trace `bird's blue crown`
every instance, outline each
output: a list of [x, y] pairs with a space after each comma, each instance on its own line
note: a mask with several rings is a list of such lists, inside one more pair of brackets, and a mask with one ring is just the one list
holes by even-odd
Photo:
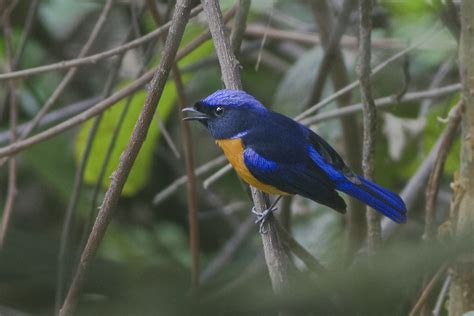
[[255, 98], [244, 91], [240, 90], [221, 89], [223, 90], [218, 90], [201, 101], [200, 102], [206, 105], [211, 106], [223, 106], [242, 107], [246, 107], [256, 109], [265, 109], [265, 107]]

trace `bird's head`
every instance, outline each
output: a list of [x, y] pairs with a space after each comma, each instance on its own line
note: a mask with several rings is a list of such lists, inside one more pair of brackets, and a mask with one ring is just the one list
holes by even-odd
[[183, 109], [183, 112], [189, 112], [193, 116], [186, 117], [185, 120], [197, 120], [207, 127], [213, 137], [217, 139], [239, 138], [244, 135], [263, 118], [263, 114], [268, 110], [256, 99], [252, 96], [241, 90], [218, 90], [204, 99], [195, 103], [193, 107]]

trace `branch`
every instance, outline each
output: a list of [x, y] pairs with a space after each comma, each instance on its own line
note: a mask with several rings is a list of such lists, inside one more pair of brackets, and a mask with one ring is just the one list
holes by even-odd
[[251, 1], [249, 0], [239, 0], [238, 3], [236, 18], [235, 18], [230, 40], [232, 49], [236, 59], [238, 60], [240, 55], [242, 39], [246, 28], [247, 17], [250, 9]]
[[[356, 0], [345, 0], [344, 4], [336, 25], [332, 22], [330, 11], [326, 1], [317, 0], [312, 2], [314, 14], [317, 16], [318, 25], [320, 30], [324, 48], [324, 54], [320, 62], [309, 98], [307, 102], [307, 108], [320, 100], [327, 77], [331, 71], [332, 65], [336, 63], [342, 64], [345, 69], [345, 66], [339, 44], [350, 20], [350, 15], [356, 3]], [[345, 77], [347, 77], [347, 72], [344, 68]], [[327, 21], [323, 21], [323, 14], [325, 19]], [[337, 89], [341, 87], [334, 87]], [[338, 73], [333, 71], [332, 73]]]
[[443, 265], [435, 274], [431, 279], [423, 290], [420, 296], [413, 307], [409, 314], [409, 316], [415, 316], [423, 305], [424, 305], [437, 283], [440, 277], [444, 274], [447, 267], [447, 266], [448, 265], [444, 264]]
[[91, 262], [96, 252], [105, 233], [107, 226], [111, 219], [112, 211], [118, 201], [125, 182], [142, 145], [146, 137], [147, 132], [152, 120], [176, 55], [187, 22], [189, 18], [191, 0], [178, 0], [172, 20], [170, 29], [162, 56], [157, 70], [150, 84], [150, 88], [142, 110], [138, 119], [127, 147], [122, 154], [117, 168], [111, 176], [111, 183], [105, 195], [103, 202], [84, 250], [81, 256], [80, 263], [74, 277], [70, 288], [60, 313], [61, 316], [73, 314], [72, 313], [77, 303], [78, 296]]
[[438, 151], [428, 182], [426, 190], [425, 219], [425, 228], [423, 238], [426, 240], [433, 240], [436, 235], [436, 202], [439, 188], [439, 184], [444, 168], [444, 164], [455, 140], [461, 120], [463, 109], [463, 105], [460, 101], [450, 112], [447, 126], [444, 131], [442, 139]]
[[[190, 245], [192, 262], [191, 277], [191, 283], [194, 290], [199, 286], [199, 230], [197, 198], [197, 191], [196, 178], [193, 171], [194, 169], [194, 165], [193, 148], [191, 134], [189, 126], [184, 120], [184, 114], [181, 110], [187, 105], [186, 97], [183, 83], [181, 73], [176, 62], [172, 66], [171, 72], [174, 80], [177, 97], [177, 101], [179, 108], [180, 122], [180, 126], [184, 144], [185, 168], [186, 168], [187, 180], [186, 184], [187, 190], [188, 219], [189, 231], [189, 241]], [[153, 0], [147, 0], [147, 6], [155, 21], [155, 23], [159, 28], [162, 19]]]
[[[362, 160], [363, 174], [366, 179], [372, 180], [374, 175], [376, 124], [376, 107], [372, 96], [370, 59], [371, 61], [371, 48], [370, 44], [372, 23], [371, 19], [372, 7], [372, 0], [359, 0], [360, 24], [359, 68], [358, 70], [362, 101], [364, 105], [363, 110], [363, 155]], [[367, 207], [367, 213], [368, 245], [369, 253], [373, 254], [381, 243], [381, 229], [379, 216], [373, 208]]]
[[[145, 35], [118, 47], [99, 53], [82, 58], [78, 58], [66, 61], [62, 61], [57, 63], [11, 72], [0, 74], [0, 80], [23, 78], [26, 77], [52, 71], [61, 70], [88, 64], [94, 64], [103, 59], [124, 53], [129, 50], [140, 46], [152, 40], [156, 39], [166, 32], [170, 27], [171, 23], [169, 22], [161, 27]], [[193, 9], [190, 16], [194, 17], [202, 11], [202, 7], [198, 6]]]
[[241, 223], [232, 236], [225, 244], [221, 249], [216, 257], [211, 261], [209, 263], [201, 274], [200, 278], [201, 282], [205, 283], [220, 271], [231, 259], [248, 236], [254, 226], [255, 226], [253, 217], [249, 216], [243, 223]]
[[[355, 0], [346, 0], [342, 11], [335, 27], [328, 1], [312, 0], [313, 14], [316, 18], [323, 42], [326, 47], [324, 56], [318, 71], [310, 99], [307, 107], [319, 101], [328, 74], [331, 74], [334, 91], [342, 88], [347, 85], [350, 81], [349, 75], [344, 61], [344, 57], [339, 46], [339, 42], [350, 19], [350, 14], [357, 3]], [[365, 239], [366, 233], [366, 222], [364, 214], [364, 205], [359, 201], [355, 199], [349, 199], [348, 211], [345, 219], [344, 258], [344, 262], [348, 262], [359, 248]], [[342, 130], [342, 134], [343, 146], [347, 163], [357, 173], [361, 173], [361, 139], [358, 133], [353, 132], [359, 128], [359, 124], [356, 117], [341, 117], [340, 121]], [[337, 99], [338, 108], [344, 108], [348, 106], [351, 101], [352, 97], [351, 93], [346, 93], [342, 97]]]
[[[108, 97], [91, 108], [63, 122], [35, 135], [7, 146], [0, 148], [0, 158], [14, 154], [40, 142], [44, 141], [84, 122], [108, 109], [122, 99], [133, 93], [149, 82], [157, 68], [155, 68], [142, 75], [127, 86]], [[209, 33], [205, 32], [179, 51], [176, 56], [175, 60], [181, 60], [211, 37]], [[228, 16], [230, 17], [232, 12], [228, 12]]]
[[[378, 108], [384, 108], [396, 105], [407, 105], [420, 100], [427, 99], [434, 99], [446, 96], [460, 91], [462, 87], [460, 83], [457, 83], [437, 88], [407, 93], [398, 101], [395, 95], [379, 98], [374, 100], [375, 106]], [[363, 103], [357, 103], [343, 108], [327, 111], [301, 120], [302, 123], [306, 125], [311, 125], [319, 122], [341, 117], [359, 112], [363, 109]]]
[[[38, 124], [44, 115], [45, 115], [58, 99], [67, 86], [71, 81], [74, 77], [77, 72], [77, 68], [73, 68], [68, 71], [59, 84], [50, 96], [46, 102], [30, 123], [21, 134], [20, 139], [21, 140], [26, 138]], [[81, 49], [79, 53], [78, 58], [84, 57], [88, 53], [99, 34], [106, 21], [106, 20], [114, 2], [113, 0], [107, 0], [88, 39], [84, 45]]]
[[[63, 295], [65, 267], [65, 257], [69, 241], [71, 228], [72, 228], [77, 207], [83, 184], [84, 174], [88, 163], [94, 140], [102, 120], [102, 114], [95, 118], [95, 119], [87, 137], [86, 145], [77, 169], [76, 170], [72, 191], [64, 217], [57, 260], [57, 276], [56, 283], [55, 306], [56, 315], [59, 315]], [[119, 59], [113, 63], [102, 93], [102, 99], [110, 95], [114, 87], [115, 81], [120, 69], [124, 54], [120, 54]], [[124, 40], [128, 40], [134, 28], [131, 26]]]
[[[180, 186], [184, 185], [187, 181], [187, 175], [185, 175], [175, 180], [170, 184], [154, 196], [153, 203], [155, 206], [158, 205], [178, 190]], [[198, 177], [221, 165], [227, 161], [224, 155], [221, 155], [196, 168], [194, 172], [197, 177]]]
[[[372, 69], [370, 76], [373, 76], [392, 63], [401, 58], [413, 50], [419, 47], [438, 34], [437, 27], [419, 36], [421, 39], [403, 50], [392, 56]], [[318, 111], [322, 108], [346, 93], [359, 86], [359, 81], [357, 80], [348, 85], [329, 96], [310, 108], [305, 111], [296, 117], [297, 120], [304, 118]]]
[[441, 290], [438, 296], [435, 306], [433, 310], [433, 316], [439, 316], [443, 307], [443, 304], [447, 294], [452, 278], [452, 277], [449, 273], [444, 282]]
[[[15, 157], [11, 157], [9, 161], [8, 172], [8, 184], [7, 195], [4, 208], [3, 210], [0, 234], [0, 249], [3, 248], [7, 234], [8, 229], [10, 225], [10, 221], [13, 210], [15, 199], [17, 192], [17, 182], [16, 159]], [[8, 92], [7, 92], [9, 104], [10, 118], [9, 117], [10, 125], [10, 133], [11, 137], [10, 139], [12, 143], [16, 141], [17, 136], [16, 132], [17, 128], [18, 113], [17, 92], [16, 84], [12, 79], [8, 83]], [[15, 64], [14, 60], [12, 38], [12, 31], [10, 21], [10, 15], [4, 14], [3, 17], [3, 28], [6, 57], [6, 63], [7, 71], [14, 69]]]
[[[98, 97], [94, 97], [87, 99], [63, 106], [59, 109], [48, 114], [43, 117], [38, 126], [42, 127], [50, 125], [54, 123], [60, 122], [77, 114], [87, 110], [97, 103], [101, 99]], [[10, 139], [10, 131], [2, 131], [0, 134], [0, 144], [6, 144]], [[16, 133], [19, 134], [29, 124], [28, 122], [23, 124], [18, 125], [16, 129]]]
[[311, 253], [307, 250], [284, 228], [277, 222], [277, 227], [283, 243], [286, 247], [290, 250], [305, 264], [308, 269], [317, 274], [320, 275], [323, 273], [327, 273], [328, 271]]
[[[225, 34], [221, 11], [217, 0], [202, 0], [205, 12], [208, 19], [209, 27], [211, 32], [221, 68], [222, 76], [225, 86], [229, 89], [241, 89], [239, 66], [237, 61], [232, 53], [229, 40]], [[278, 235], [277, 228], [274, 218], [270, 216], [266, 224], [268, 229], [267, 233], [262, 235], [263, 244], [267, 265], [274, 290], [277, 294], [281, 294], [288, 283], [289, 258]], [[251, 187], [252, 196], [256, 210], [262, 213], [268, 206], [266, 196], [255, 188]]]
[[[302, 44], [313, 45], [322, 45], [321, 37], [313, 33], [305, 32], [282, 30], [266, 26], [255, 24], [251, 24], [246, 27], [245, 35], [248, 37], [259, 38], [265, 36], [270, 39], [285, 41], [291, 41]], [[376, 49], [403, 49], [406, 47], [404, 43], [398, 39], [386, 38], [375, 38], [372, 42], [372, 47]], [[358, 46], [358, 40], [356, 37], [352, 36], [343, 35], [341, 39], [341, 46], [350, 49], [356, 49]]]

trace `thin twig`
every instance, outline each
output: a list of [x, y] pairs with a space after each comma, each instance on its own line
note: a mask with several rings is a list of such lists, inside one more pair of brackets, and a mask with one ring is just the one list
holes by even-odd
[[[187, 176], [185, 175], [175, 180], [165, 188], [155, 195], [153, 199], [153, 203], [155, 206], [160, 204], [178, 190], [180, 186], [184, 185], [187, 180]], [[223, 164], [227, 161], [224, 155], [221, 155], [196, 168], [194, 172], [197, 177], [198, 177]]]
[[[155, 68], [145, 73], [125, 87], [111, 95], [111, 96], [98, 103], [91, 108], [69, 119], [42, 132], [23, 140], [19, 140], [10, 145], [0, 148], [0, 158], [14, 154], [40, 142], [44, 141], [69, 129], [76, 126], [101, 113], [117, 103], [117, 102], [138, 90], [148, 83], [151, 79], [157, 68]], [[185, 57], [194, 50], [210, 38], [210, 34], [206, 31], [179, 51], [174, 60], [179, 60]], [[230, 17], [231, 12], [227, 13]]]
[[[360, 25], [359, 29], [360, 33], [359, 62], [358, 68], [362, 103], [364, 104], [363, 111], [363, 155], [362, 160], [363, 174], [366, 179], [372, 180], [374, 176], [374, 172], [376, 133], [376, 107], [372, 96], [370, 59], [371, 61], [371, 45], [370, 47], [372, 23], [371, 19], [372, 7], [372, 0], [359, 0], [360, 21]], [[369, 254], [373, 254], [381, 243], [381, 237], [380, 216], [371, 208], [367, 206], [367, 212], [368, 246]]]
[[[26, 129], [21, 133], [20, 139], [25, 139], [38, 124], [42, 118], [49, 110], [53, 106], [67, 86], [71, 81], [74, 77], [77, 72], [77, 68], [70, 68], [59, 84], [39, 111], [35, 116]], [[81, 49], [79, 53], [78, 58], [84, 57], [88, 53], [103, 27], [107, 19], [109, 13], [113, 5], [114, 0], [107, 0], [90, 34], [88, 39], [84, 45]]]
[[243, 223], [241, 223], [232, 236], [224, 245], [213, 260], [209, 263], [201, 274], [200, 279], [202, 283], [205, 283], [221, 271], [224, 266], [229, 262], [245, 240], [251, 232], [253, 227], [255, 226], [253, 217], [249, 216]]
[[[245, 34], [248, 37], [258, 38], [266, 36], [270, 39], [285, 41], [291, 41], [302, 44], [311, 45], [321, 45], [321, 37], [313, 33], [294, 31], [282, 30], [262, 25], [254, 24], [249, 24], [246, 29]], [[402, 49], [406, 47], [404, 43], [398, 39], [386, 38], [375, 38], [371, 45], [375, 49]], [[352, 36], [343, 35], [341, 39], [341, 44], [344, 48], [357, 49], [358, 45], [358, 41], [356, 37]]]
[[415, 316], [423, 305], [424, 305], [426, 301], [429, 297], [440, 277], [444, 274], [447, 267], [447, 266], [448, 265], [444, 264], [442, 265], [431, 279], [423, 290], [420, 296], [413, 307], [409, 314], [409, 316]]
[[[7, 195], [3, 211], [0, 235], [0, 250], [4, 246], [8, 230], [17, 192], [17, 181], [16, 158], [10, 156], [8, 168], [8, 184]], [[9, 114], [11, 142], [14, 143], [17, 137], [16, 130], [17, 130], [18, 110], [16, 84], [14, 80], [10, 80], [8, 83], [9, 107], [10, 114]], [[7, 71], [10, 71], [14, 69], [14, 59], [12, 39], [12, 31], [10, 21], [10, 16], [5, 14], [3, 17], [3, 28], [5, 48], [6, 58], [6, 63]]]
[[296, 255], [306, 266], [310, 270], [315, 273], [319, 275], [328, 271], [311, 253], [307, 250], [286, 230], [277, 222], [277, 227], [282, 241], [284, 245]]
[[425, 219], [425, 228], [423, 238], [426, 240], [433, 240], [436, 236], [436, 203], [439, 187], [439, 183], [444, 169], [444, 165], [453, 144], [455, 140], [461, 120], [463, 111], [463, 103], [460, 102], [450, 111], [448, 123], [443, 133], [443, 137], [429, 178], [426, 190]]
[[232, 167], [230, 163], [227, 163], [225, 166], [220, 169], [203, 181], [203, 187], [206, 189], [210, 187], [210, 186], [224, 175], [231, 171], [232, 169]]
[[[184, 144], [184, 154], [187, 179], [188, 180], [186, 184], [187, 192], [188, 218], [189, 232], [189, 240], [191, 252], [191, 285], [194, 290], [199, 287], [199, 231], [198, 212], [197, 189], [196, 178], [194, 174], [194, 163], [192, 139], [189, 125], [183, 119], [185, 114], [181, 111], [187, 104], [185, 92], [181, 74], [176, 62], [172, 66], [171, 71], [175, 85], [180, 116], [180, 126]], [[158, 28], [162, 24], [162, 20], [153, 0], [147, 0], [147, 6], [153, 17]]]
[[[413, 92], [406, 93], [400, 100], [397, 100], [395, 95], [375, 99], [374, 102], [377, 108], [383, 108], [397, 105], [410, 104], [410, 103], [425, 99], [434, 99], [446, 96], [460, 91], [462, 87], [461, 83], [453, 84], [432, 89]], [[359, 112], [363, 109], [363, 103], [358, 103], [343, 108], [327, 111], [301, 120], [301, 124], [310, 125], [323, 121], [353, 114]]]
[[[434, 27], [434, 28], [426, 33], [418, 37], [421, 39], [408, 47], [392, 56], [375, 67], [371, 71], [370, 75], [373, 76], [395, 61], [406, 55], [406, 54], [422, 45], [432, 38], [438, 33], [438, 27]], [[355, 81], [322, 100], [296, 117], [297, 120], [304, 118], [318, 111], [322, 108], [346, 93], [359, 86], [359, 81], [357, 80]]]
[[81, 256], [80, 263], [74, 277], [64, 303], [61, 309], [60, 316], [71, 315], [75, 308], [79, 294], [91, 261], [96, 252], [105, 233], [107, 226], [111, 219], [112, 211], [118, 201], [126, 180], [135, 160], [144, 141], [149, 127], [151, 123], [166, 82], [175, 58], [184, 30], [189, 18], [191, 0], [178, 0], [175, 9], [172, 20], [170, 29], [162, 56], [157, 70], [153, 77], [145, 103], [138, 119], [127, 147], [122, 154], [118, 167], [111, 177], [111, 182], [107, 191], [85, 248]]
[[[226, 37], [219, 4], [217, 0], [202, 0], [203, 5], [208, 21], [214, 44], [220, 63], [223, 81], [228, 89], [241, 89], [241, 83], [238, 63], [233, 54], [228, 37]], [[289, 258], [279, 237], [274, 217], [270, 216], [266, 223], [267, 229], [267, 233], [262, 235], [263, 244], [265, 256], [271, 279], [273, 288], [276, 293], [282, 294], [288, 285], [289, 262]], [[261, 213], [268, 207], [267, 198], [264, 194], [253, 187], [251, 187], [252, 196], [256, 210]]]
[[[322, 1], [318, 0], [312, 2], [313, 7], [316, 7], [312, 10], [319, 16], [323, 14], [327, 14], [326, 19], [329, 20], [323, 31], [322, 26], [322, 20], [319, 24], [321, 31], [321, 37], [323, 41], [324, 54], [319, 64], [313, 84], [310, 95], [307, 101], [307, 108], [320, 100], [326, 80], [331, 70], [332, 65], [337, 61], [343, 64], [342, 53], [339, 44], [344, 33], [350, 21], [350, 15], [358, 0], [345, 0], [343, 7], [336, 24], [332, 23], [331, 15], [328, 8], [327, 1]], [[326, 9], [325, 12], [321, 12], [320, 8], [322, 6]], [[331, 30], [326, 30], [327, 28], [331, 28]]]
[[[350, 14], [357, 3], [355, 0], [346, 0], [336, 26], [334, 26], [333, 13], [330, 9], [330, 1], [324, 1], [316, 0], [311, 2], [313, 14], [316, 18], [316, 22], [320, 31], [322, 41], [326, 49], [314, 83], [313, 89], [307, 107], [319, 101], [322, 94], [322, 90], [328, 74], [330, 74], [334, 92], [346, 86], [350, 81], [349, 75], [339, 43], [340, 39], [350, 20]], [[345, 219], [344, 256], [343, 262], [349, 262], [366, 237], [366, 220], [364, 214], [365, 207], [362, 203], [355, 199], [349, 199], [347, 215]], [[361, 136], [357, 133], [353, 132], [359, 128], [359, 123], [356, 117], [341, 117], [340, 121], [341, 125], [343, 147], [345, 154], [345, 158], [349, 166], [357, 173], [361, 173]], [[346, 108], [350, 103], [352, 99], [352, 94], [348, 92], [336, 100], [338, 108]]]
[[[52, 71], [61, 70], [76, 67], [88, 64], [94, 64], [103, 59], [111, 57], [122, 53], [145, 44], [150, 41], [156, 39], [169, 29], [170, 23], [168, 22], [161, 27], [143, 36], [118, 47], [92, 55], [86, 57], [78, 58], [47, 65], [25, 69], [13, 72], [8, 72], [0, 75], [0, 80], [28, 77], [30, 76]], [[191, 17], [194, 17], [202, 11], [202, 6], [196, 6], [191, 13]]]
[[[423, 196], [422, 193], [427, 183], [441, 144], [443, 143], [447, 133], [445, 128], [445, 130], [438, 138], [436, 142], [432, 147], [428, 155], [418, 168], [414, 175], [410, 179], [400, 194], [401, 198], [405, 201], [408, 210], [415, 205], [419, 198]], [[399, 225], [387, 218], [382, 219], [382, 238], [385, 240], [391, 236]]]
[[[429, 89], [434, 89], [440, 87], [442, 82], [449, 73], [451, 70], [453, 66], [453, 61], [452, 59], [448, 59], [439, 67], [432, 80], [429, 86]], [[426, 116], [431, 105], [432, 105], [433, 99], [427, 99], [422, 102], [419, 110], [418, 117], [424, 117]]]
[[443, 304], [445, 300], [452, 278], [452, 277], [449, 273], [444, 282], [441, 290], [438, 296], [435, 306], [433, 310], [433, 316], [439, 316], [443, 307]]
[[28, 39], [31, 32], [34, 20], [37, 12], [39, 0], [31, 0], [28, 10], [20, 40], [20, 43], [16, 52], [13, 64], [14, 66], [12, 70], [7, 72], [10, 72], [17, 68], [25, 50]]
[[[55, 310], [57, 316], [59, 313], [63, 297], [63, 291], [65, 283], [65, 258], [68, 245], [69, 244], [70, 234], [72, 228], [77, 207], [83, 184], [84, 175], [87, 166], [94, 141], [102, 119], [102, 114], [96, 117], [90, 130], [86, 142], [86, 144], [75, 175], [72, 191], [65, 214], [63, 224], [57, 260], [58, 267], [57, 270], [56, 289], [55, 300]], [[112, 70], [109, 74], [102, 94], [104, 99], [111, 94], [122, 62], [123, 54], [111, 65]], [[127, 39], [131, 34], [131, 27], [130, 30], [126, 36]]]
[[[19, 63], [23, 55], [25, 47], [32, 29], [33, 21], [36, 15], [39, 0], [33, 0], [30, 4], [22, 32], [20, 42], [16, 51], [10, 70], [7, 69], [7, 73], [14, 71], [19, 65]], [[0, 122], [2, 120], [4, 109], [3, 105], [0, 111]], [[1, 104], [7, 104], [9, 96], [7, 92], [5, 95], [5, 101]], [[2, 11], [0, 8], [0, 12]]]
[[236, 17], [235, 17], [231, 35], [230, 40], [234, 55], [239, 60], [240, 53], [241, 49], [241, 45], [246, 27], [246, 23], [251, 3], [251, 0], [238, 0], [237, 6]]

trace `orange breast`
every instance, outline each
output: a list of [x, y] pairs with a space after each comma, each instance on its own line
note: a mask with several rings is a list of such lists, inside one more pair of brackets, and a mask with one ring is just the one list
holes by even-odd
[[231, 139], [217, 140], [216, 142], [223, 150], [225, 155], [237, 173], [244, 181], [260, 190], [270, 194], [283, 195], [288, 195], [288, 193], [283, 192], [272, 186], [261, 182], [252, 175], [246, 166], [244, 162], [244, 155], [243, 157], [244, 148], [241, 140], [237, 138], [235, 139]]

